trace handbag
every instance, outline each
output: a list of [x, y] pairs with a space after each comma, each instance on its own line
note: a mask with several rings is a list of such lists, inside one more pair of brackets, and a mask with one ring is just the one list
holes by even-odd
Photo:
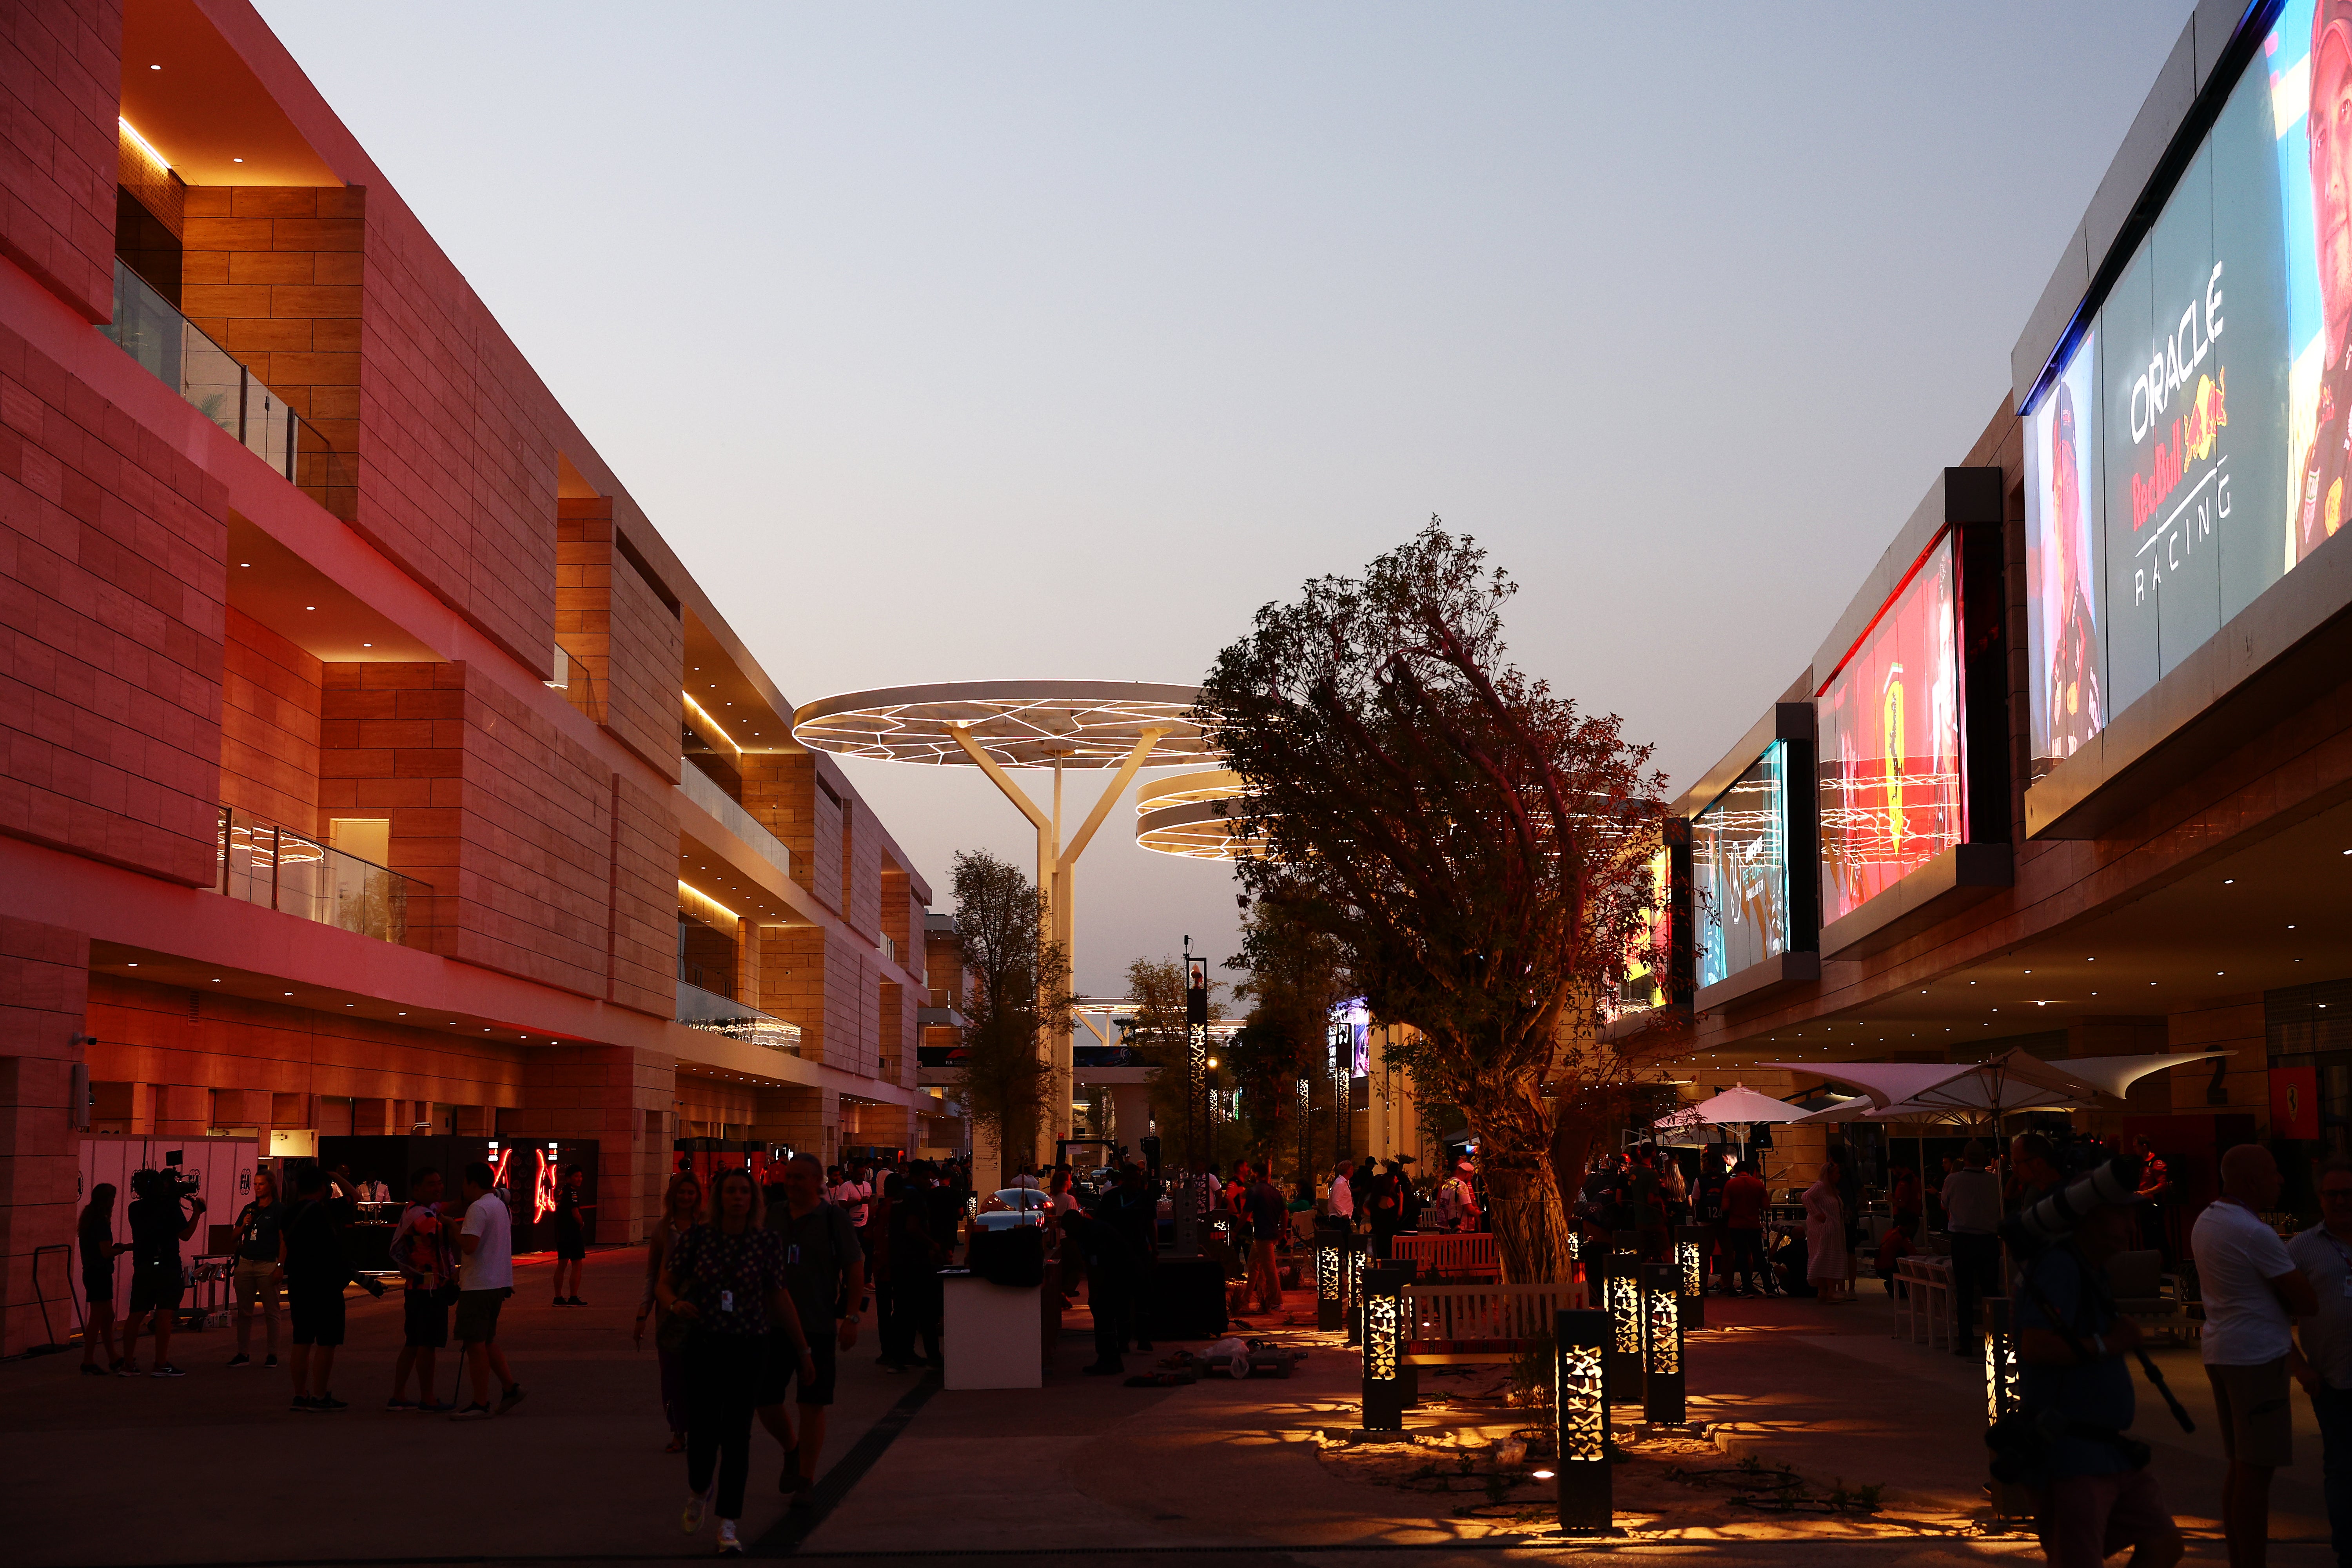
[[680, 1315], [657, 1307], [655, 1341], [658, 1351], [673, 1353], [683, 1352], [692, 1340], [696, 1328], [694, 1321]]

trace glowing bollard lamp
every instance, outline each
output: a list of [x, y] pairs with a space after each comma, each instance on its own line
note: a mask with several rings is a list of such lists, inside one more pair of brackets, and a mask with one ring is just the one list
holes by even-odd
[[1333, 1227], [1321, 1227], [1315, 1234], [1315, 1273], [1317, 1294], [1317, 1326], [1318, 1331], [1328, 1331], [1342, 1328], [1345, 1305], [1345, 1286], [1349, 1237], [1345, 1231]]
[[1607, 1393], [1612, 1403], [1639, 1401], [1642, 1397], [1642, 1316], [1637, 1259], [1619, 1253], [1606, 1259], [1602, 1267], [1603, 1308], [1612, 1324], [1605, 1366]]
[[1681, 1312], [1685, 1328], [1705, 1328], [1705, 1300], [1709, 1256], [1715, 1237], [1711, 1227], [1700, 1226], [1678, 1226], [1675, 1233], [1675, 1262], [1680, 1271]]
[[1565, 1310], [1555, 1314], [1555, 1415], [1558, 1456], [1553, 1469], [1559, 1529], [1566, 1534], [1608, 1534], [1613, 1528], [1613, 1486], [1609, 1439], [1610, 1426], [1605, 1370], [1615, 1333], [1610, 1313], [1597, 1310]]
[[1346, 1344], [1361, 1343], [1363, 1331], [1363, 1280], [1367, 1259], [1366, 1237], [1350, 1234], [1344, 1259], [1344, 1272], [1347, 1279]]
[[[1984, 1382], [1988, 1427], [2021, 1408], [2021, 1371], [2018, 1354], [2014, 1300], [1997, 1298], [1985, 1300], [1981, 1305], [1985, 1348]], [[2037, 1509], [2033, 1491], [2020, 1482], [2005, 1481], [1996, 1475], [1989, 1479], [1993, 1515], [2001, 1521], [2032, 1518]]]
[[1361, 1426], [1365, 1432], [1402, 1432], [1408, 1401], [1403, 1359], [1407, 1334], [1405, 1288], [1410, 1279], [1409, 1272], [1378, 1265], [1364, 1270]]
[[1642, 1265], [1641, 1289], [1644, 1419], [1653, 1426], [1684, 1426], [1687, 1420], [1684, 1369], [1684, 1332], [1680, 1314], [1681, 1270], [1674, 1264], [1655, 1263]]

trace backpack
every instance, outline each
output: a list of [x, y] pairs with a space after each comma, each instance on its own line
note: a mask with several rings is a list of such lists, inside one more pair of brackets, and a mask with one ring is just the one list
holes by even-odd
[[1451, 1231], [1459, 1227], [1463, 1215], [1459, 1179], [1449, 1178], [1438, 1190], [1431, 1210], [1435, 1222], [1441, 1228]]

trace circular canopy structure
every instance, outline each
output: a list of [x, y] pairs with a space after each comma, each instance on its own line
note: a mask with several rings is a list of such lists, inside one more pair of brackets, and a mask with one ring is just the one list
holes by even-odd
[[1142, 848], [1190, 858], [1231, 860], [1264, 854], [1264, 842], [1241, 837], [1226, 811], [1228, 803], [1244, 797], [1244, 788], [1241, 777], [1229, 770], [1216, 769], [1171, 776], [1139, 791], [1137, 840]]
[[1166, 731], [1150, 752], [1150, 765], [1210, 760], [1221, 753], [1189, 716], [1198, 691], [1191, 685], [1087, 680], [1013, 680], [953, 682], [877, 689], [831, 697], [803, 705], [794, 714], [793, 738], [809, 749], [898, 762], [970, 765], [971, 759], [956, 741], [950, 726], [969, 726], [970, 739], [1001, 767], [1118, 768], [1126, 764], [1148, 729]]

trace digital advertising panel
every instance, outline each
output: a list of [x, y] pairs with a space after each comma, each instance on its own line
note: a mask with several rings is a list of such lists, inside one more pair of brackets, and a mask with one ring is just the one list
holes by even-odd
[[1717, 799], [1691, 820], [1693, 903], [1696, 924], [1696, 984], [1703, 989], [1789, 950], [1790, 923], [1787, 746], [1777, 741]]
[[2025, 426], [2032, 781], [2071, 756], [2340, 528], [2352, 503], [2352, 0], [2289, 0], [2086, 329], [2027, 413]]
[[1821, 919], [1827, 927], [1966, 838], [1957, 639], [1954, 539], [1948, 531], [1925, 556], [1817, 698]]

